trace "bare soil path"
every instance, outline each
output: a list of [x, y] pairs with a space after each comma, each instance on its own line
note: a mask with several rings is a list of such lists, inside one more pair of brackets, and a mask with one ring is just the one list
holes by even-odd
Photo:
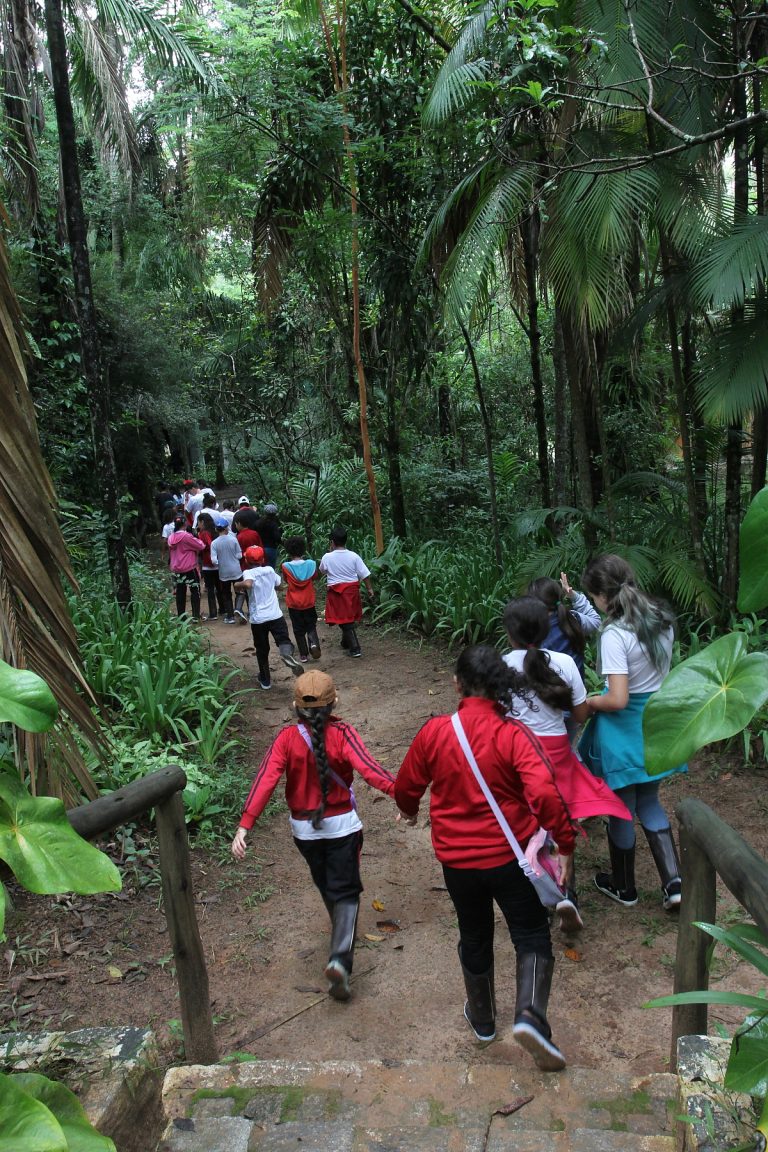
[[[220, 1053], [247, 1052], [261, 1058], [407, 1058], [437, 1061], [469, 1058], [513, 1064], [527, 1059], [510, 1040], [514, 994], [514, 957], [503, 924], [498, 924], [496, 958], [499, 1040], [478, 1056], [462, 1016], [463, 990], [456, 954], [457, 927], [423, 817], [417, 830], [395, 823], [395, 806], [361, 782], [357, 789], [365, 831], [362, 869], [365, 886], [351, 1002], [339, 1005], [325, 995], [327, 916], [291, 838], [284, 811], [262, 822], [244, 865], [195, 849], [193, 859], [199, 918], [207, 958]], [[14, 890], [15, 908], [9, 918], [0, 985], [0, 1026], [23, 1029], [116, 1024], [152, 1025], [171, 1059], [177, 1054], [179, 1013], [167, 934], [157, 885], [146, 886], [147, 869], [126, 872], [124, 892], [120, 895], [52, 900]], [[665, 1070], [669, 1044], [669, 1011], [642, 1009], [647, 998], [671, 992], [677, 921], [661, 909], [657, 879], [644, 843], [638, 853], [639, 904], [631, 910], [610, 903], [592, 887], [592, 870], [605, 859], [601, 822], [591, 820], [577, 856], [585, 931], [570, 941], [552, 930], [558, 962], [549, 1014], [555, 1038], [573, 1065], [647, 1073]], [[335, 676], [340, 692], [339, 712], [358, 727], [372, 752], [394, 772], [415, 732], [430, 715], [453, 708], [452, 658], [443, 651], [391, 633], [362, 628], [363, 659], [349, 660], [338, 646], [338, 631], [321, 624], [322, 668]], [[291, 719], [291, 675], [273, 655], [273, 690], [259, 691], [249, 629], [216, 622], [204, 625], [213, 648], [231, 659], [254, 689], [245, 698], [244, 734], [249, 752], [242, 780], [243, 797], [262, 753], [280, 727]], [[664, 786], [668, 810], [686, 793], [701, 797], [744, 834], [763, 856], [767, 853], [765, 771], [707, 762]], [[716, 962], [715, 977], [724, 986], [755, 990], [754, 975], [733, 956]], [[725, 893], [718, 915], [732, 915], [733, 900]], [[713, 1019], [736, 1020], [716, 1008]], [[397, 932], [377, 924], [397, 920]]]

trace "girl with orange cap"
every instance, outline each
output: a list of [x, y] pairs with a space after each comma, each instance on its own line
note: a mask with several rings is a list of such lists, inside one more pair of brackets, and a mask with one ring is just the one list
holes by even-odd
[[362, 829], [353, 789], [353, 775], [356, 770], [372, 787], [392, 797], [395, 780], [370, 754], [356, 730], [332, 713], [338, 696], [331, 676], [313, 669], [294, 681], [294, 704], [299, 722], [283, 728], [267, 751], [255, 776], [231, 849], [235, 859], [243, 860], [246, 850], [246, 836], [263, 811], [283, 775], [294, 842], [305, 859], [330, 916], [332, 926], [328, 961], [325, 970], [330, 995], [341, 1002], [349, 999], [361, 883], [359, 861], [362, 844]]

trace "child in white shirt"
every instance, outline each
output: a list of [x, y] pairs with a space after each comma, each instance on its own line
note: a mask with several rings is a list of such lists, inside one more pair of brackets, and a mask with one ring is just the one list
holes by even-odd
[[252, 546], [245, 550], [245, 559], [249, 566], [242, 572], [241, 577], [234, 585], [235, 591], [248, 590], [249, 616], [259, 671], [258, 678], [260, 687], [267, 691], [272, 687], [269, 663], [269, 638], [271, 634], [284, 662], [297, 677], [304, 672], [302, 664], [296, 659], [287, 624], [282, 614], [275, 590], [281, 583], [281, 577], [270, 567], [264, 564], [264, 548]]
[[330, 625], [338, 624], [342, 629], [341, 646], [352, 657], [360, 657], [362, 653], [354, 624], [362, 620], [362, 603], [360, 593], [360, 582], [365, 584], [369, 598], [373, 601], [374, 593], [369, 570], [359, 555], [346, 547], [347, 534], [344, 528], [337, 526], [330, 533], [331, 551], [324, 554], [320, 562], [320, 570], [326, 577], [328, 586], [325, 613], [325, 622]]

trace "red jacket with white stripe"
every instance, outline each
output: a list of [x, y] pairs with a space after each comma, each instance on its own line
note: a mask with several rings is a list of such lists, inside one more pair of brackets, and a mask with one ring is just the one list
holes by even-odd
[[[449, 715], [429, 719], [416, 736], [396, 777], [395, 802], [406, 815], [416, 816], [423, 793], [431, 786], [430, 812], [433, 847], [439, 861], [453, 868], [493, 868], [510, 862], [515, 857], [460, 747]], [[573, 852], [575, 836], [569, 813], [555, 783], [552, 771], [536, 737], [523, 724], [503, 716], [496, 704], [487, 698], [465, 697], [458, 706], [466, 736], [484, 777], [522, 848], [541, 825], [549, 831], [564, 855]]]
[[[319, 806], [322, 796], [314, 754], [295, 724], [283, 729], [267, 751], [260, 765], [247, 798], [240, 826], [249, 830], [264, 810], [282, 775], [286, 776], [285, 795], [292, 817], [301, 819]], [[390, 797], [394, 791], [395, 780], [369, 753], [357, 731], [350, 725], [332, 716], [325, 727], [325, 741], [328, 764], [347, 785], [352, 785], [355, 770], [371, 785]], [[329, 776], [325, 813], [329, 817], [349, 812], [352, 808], [349, 791]]]

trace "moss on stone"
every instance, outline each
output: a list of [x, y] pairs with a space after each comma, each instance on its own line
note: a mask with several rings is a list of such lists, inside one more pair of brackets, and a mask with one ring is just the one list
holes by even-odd
[[444, 1113], [438, 1101], [431, 1097], [428, 1097], [429, 1117], [429, 1126], [433, 1128], [450, 1127], [454, 1127], [457, 1123], [456, 1114]]

